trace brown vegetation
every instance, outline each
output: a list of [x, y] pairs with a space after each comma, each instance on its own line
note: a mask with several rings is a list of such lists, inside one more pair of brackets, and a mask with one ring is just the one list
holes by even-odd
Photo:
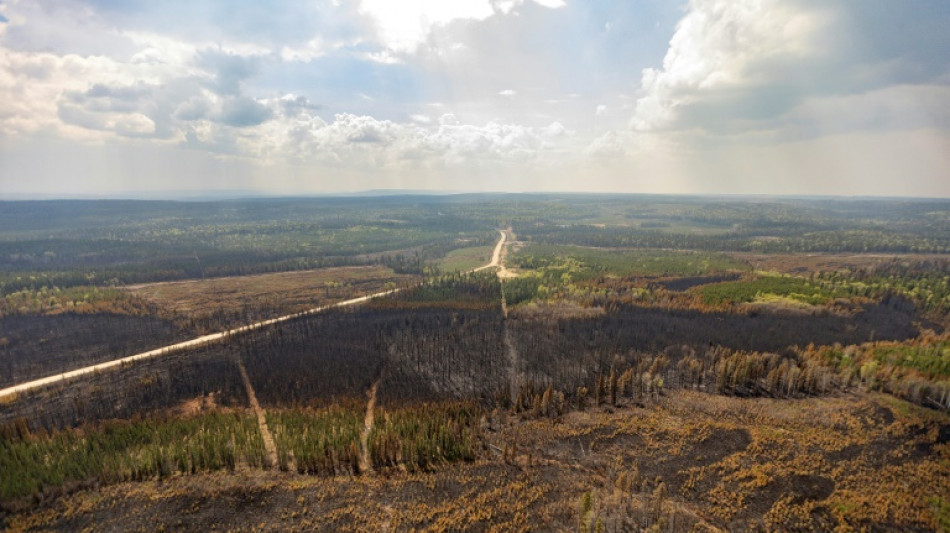
[[222, 325], [231, 326], [233, 322], [219, 323], [226, 317], [240, 317], [245, 322], [299, 312], [344, 300], [380, 291], [387, 287], [403, 286], [417, 282], [419, 277], [405, 274], [395, 274], [390, 268], [382, 266], [362, 266], [358, 267], [336, 267], [305, 271], [262, 274], [256, 275], [147, 284], [127, 287], [132, 293], [153, 303], [166, 313], [187, 317], [204, 327], [197, 328], [203, 333], [219, 330]]
[[741, 399], [680, 390], [647, 405], [572, 412], [556, 419], [518, 420], [500, 410], [485, 418], [485, 448], [476, 462], [441, 466], [434, 471], [410, 473], [387, 469], [381, 476], [303, 476], [290, 472], [265, 472], [238, 467], [233, 473], [213, 473], [115, 485], [68, 496], [6, 518], [10, 530], [67, 530], [120, 528], [124, 530], [321, 531], [411, 530], [450, 531], [611, 531], [832, 530], [938, 531], [946, 521], [946, 494], [950, 494], [950, 418], [885, 396], [857, 394], [801, 400]]

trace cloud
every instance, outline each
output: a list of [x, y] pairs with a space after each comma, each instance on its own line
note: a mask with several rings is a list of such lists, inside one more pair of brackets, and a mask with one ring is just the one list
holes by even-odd
[[368, 143], [391, 144], [400, 134], [400, 127], [389, 121], [384, 120], [380, 121], [368, 116], [358, 116], [347, 114], [336, 115], [334, 123], [329, 126], [330, 131], [326, 132], [331, 139], [340, 140], [350, 143]]
[[0, 30], [0, 41], [6, 47], [16, 51], [60, 54], [94, 55], [127, 59], [134, 49], [134, 44], [112, 25], [103, 20], [98, 13], [77, 2], [52, 0], [41, 2], [18, 2], [6, 5], [8, 20]]
[[[584, 121], [594, 124], [590, 111], [594, 101], [611, 105], [623, 93], [631, 91], [640, 82], [639, 69], [661, 62], [678, 9], [673, 3], [620, 2], [603, 0], [565, 3], [561, 8], [553, 9], [532, 1], [493, 2], [494, 15], [481, 19], [459, 19], [430, 28], [427, 39], [405, 60], [429, 76], [428, 85], [442, 90], [436, 97], [460, 103], [476, 102], [483, 119], [498, 116], [508, 120], [538, 125], [542, 120], [558, 119], [564, 123]], [[500, 90], [512, 91], [519, 98], [517, 107], [508, 99], [497, 98]], [[603, 30], [608, 21], [613, 24], [610, 32]]]
[[185, 122], [200, 120], [208, 117], [211, 111], [211, 104], [206, 96], [202, 95], [196, 95], [181, 103], [174, 111], [172, 116], [177, 120]]
[[199, 51], [195, 64], [200, 68], [208, 72], [213, 76], [213, 81], [208, 86], [218, 94], [235, 95], [239, 93], [241, 83], [258, 73], [262, 60], [259, 56], [245, 56], [213, 49]]
[[253, 99], [241, 96], [243, 97], [229, 97], [223, 100], [219, 109], [213, 116], [214, 120], [223, 124], [236, 127], [245, 127], [258, 125], [272, 118], [274, 114], [272, 110], [263, 104]]
[[274, 125], [281, 129], [276, 135], [284, 140], [274, 147], [273, 155], [298, 161], [314, 163], [396, 169], [412, 167], [439, 168], [454, 168], [472, 165], [513, 165], [554, 155], [559, 142], [571, 134], [557, 121], [543, 128], [530, 128], [513, 124], [490, 122], [483, 125], [464, 124], [444, 116], [438, 125], [421, 122], [404, 124], [367, 116], [343, 113], [337, 114], [329, 124], [316, 117], [309, 121], [275, 121]]
[[141, 136], [154, 134], [156, 129], [155, 121], [139, 111], [140, 103], [151, 95], [151, 88], [141, 84], [132, 86], [112, 87], [102, 84], [96, 84], [84, 92], [67, 91], [58, 103], [58, 117], [65, 123], [93, 130], [111, 131], [122, 136]]
[[481, 20], [491, 16], [494, 12], [489, 2], [485, 0], [457, 0], [449, 3], [439, 0], [418, 0], [395, 2], [388, 0], [362, 0], [361, 9], [374, 20], [382, 43], [390, 49], [402, 52], [408, 52], [413, 50], [424, 41], [434, 26], [443, 25], [457, 19], [468, 19]]
[[620, 158], [629, 154], [627, 148], [631, 142], [623, 135], [611, 130], [594, 139], [585, 150], [585, 154], [590, 157], [599, 158]]
[[152, 134], [155, 130], [155, 123], [149, 118], [141, 113], [129, 112], [124, 113], [114, 112], [100, 112], [94, 113], [74, 104], [64, 102], [60, 104], [58, 116], [66, 123], [79, 126], [86, 129], [111, 131], [122, 136], [139, 136]]
[[401, 53], [411, 53], [428, 40], [432, 31], [444, 27], [458, 21], [484, 21], [496, 16], [504, 16], [515, 14], [527, 4], [552, 9], [563, 8], [566, 4], [561, 0], [533, 0], [529, 2], [522, 0], [455, 0], [451, 2], [436, 0], [409, 0], [398, 2], [386, 0], [362, 0], [360, 4], [361, 12], [373, 20], [380, 42], [389, 49]]
[[559, 137], [564, 135], [568, 133], [566, 128], [559, 122], [555, 121], [550, 124], [542, 130], [545, 136], [550, 137]]
[[454, 113], [447, 113], [440, 116], [439, 123], [444, 126], [450, 126], [459, 125], [460, 122]]
[[[525, 0], [489, 0], [492, 7], [497, 13], [508, 14], [525, 4]], [[567, 4], [562, 0], [533, 0], [533, 3], [551, 9], [556, 9], [564, 7]]]
[[713, 127], [723, 121], [729, 122], [729, 116], [722, 116], [714, 110], [724, 110], [727, 114], [745, 109], [745, 114], [777, 112], [788, 103], [776, 80], [769, 76], [774, 64], [794, 65], [814, 60], [823, 52], [814, 45], [817, 34], [823, 30], [826, 22], [820, 11], [800, 8], [797, 3], [778, 0], [753, 0], [742, 2], [729, 2], [721, 0], [692, 0], [688, 12], [678, 25], [664, 60], [662, 70], [644, 69], [642, 79], [643, 97], [638, 100], [631, 124], [635, 129], [645, 131], [669, 128], [694, 127]]
[[[492, 187], [511, 188], [516, 183], [562, 183], [566, 187], [658, 190], [697, 187], [751, 190], [765, 168], [868, 172], [896, 165], [846, 165], [834, 159], [861, 156], [844, 146], [881, 147], [885, 138], [925, 163], [913, 165], [894, 151], [888, 154], [926, 177], [945, 156], [928, 152], [946, 147], [950, 123], [950, 12], [943, 0], [690, 0], [686, 6], [662, 1], [461, 0], [457, 2], [289, 0], [276, 9], [270, 3], [229, 1], [0, 0], [0, 112], [0, 175], [9, 180], [12, 159], [24, 168], [47, 168], [24, 163], [14, 148], [37, 143], [54, 147], [78, 161], [84, 148], [134, 163], [120, 153], [149, 154], [159, 166], [178, 158], [203, 171], [224, 160], [270, 177], [290, 168], [293, 173], [347, 176], [341, 183], [384, 187], [388, 178], [403, 184], [424, 175], [435, 187], [454, 188], [453, 180], [493, 176]], [[806, 146], [823, 159], [812, 166], [792, 165]], [[104, 161], [101, 172], [114, 172]]]
[[[950, 11], [929, 0], [913, 0], [912, 6], [879, 0], [866, 1], [754, 0], [735, 2], [720, 0], [692, 0], [672, 39], [661, 69], [645, 68], [641, 81], [642, 92], [629, 125], [636, 131], [695, 131], [713, 134], [735, 134], [782, 129], [785, 124], [800, 122], [816, 105], [813, 100], [835, 98], [840, 109], [865, 106], [863, 94], [898, 84], [928, 83], [943, 76], [944, 84], [950, 61], [941, 50], [950, 51], [950, 33], [935, 31], [935, 19], [950, 25]], [[849, 123], [856, 127], [900, 127], [898, 117], [875, 124], [847, 119], [855, 113], [846, 111], [841, 124]], [[916, 25], [930, 26], [920, 39], [894, 27]], [[796, 132], [806, 131], [798, 123]]]
[[287, 94], [279, 99], [279, 105], [282, 115], [292, 117], [318, 111], [323, 107], [311, 102], [308, 98], [302, 95]]

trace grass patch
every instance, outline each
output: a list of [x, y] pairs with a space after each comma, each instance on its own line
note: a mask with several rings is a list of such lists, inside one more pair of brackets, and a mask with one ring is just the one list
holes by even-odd
[[465, 272], [484, 265], [490, 261], [494, 246], [479, 246], [477, 247], [463, 248], [450, 251], [438, 262], [438, 267], [445, 272]]

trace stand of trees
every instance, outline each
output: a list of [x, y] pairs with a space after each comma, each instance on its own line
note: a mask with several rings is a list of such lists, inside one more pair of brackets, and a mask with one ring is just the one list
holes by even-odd
[[[367, 439], [367, 451], [372, 469], [401, 468], [410, 471], [425, 471], [447, 462], [474, 460], [481, 445], [479, 421], [483, 411], [480, 406], [465, 402], [423, 403], [390, 409], [378, 408]], [[277, 409], [268, 413], [269, 426], [273, 429], [279, 453], [279, 465], [281, 470], [313, 475], [361, 475], [359, 456], [360, 435], [364, 428], [365, 405], [350, 401], [320, 408]]]
[[191, 417], [150, 418], [131, 420], [114, 420], [48, 434], [44, 432], [32, 433], [24, 422], [0, 427], [0, 503], [30, 497], [37, 501], [56, 494], [60, 490], [96, 483], [165, 478], [179, 472], [184, 474], [225, 469], [234, 470], [239, 463], [259, 468], [263, 463], [264, 447], [255, 418], [246, 414], [214, 412]]

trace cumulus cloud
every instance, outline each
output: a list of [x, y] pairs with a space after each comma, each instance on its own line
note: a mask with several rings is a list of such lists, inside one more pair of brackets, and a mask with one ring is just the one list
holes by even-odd
[[[922, 39], [894, 29], [895, 25], [937, 20], [950, 24], [950, 11], [929, 0], [915, 0], [912, 6], [879, 0], [815, 2], [808, 0], [751, 0], [740, 2], [717, 0], [693, 0], [671, 40], [661, 69], [648, 68], [642, 72], [641, 91], [630, 125], [636, 131], [696, 131], [718, 134], [781, 129], [787, 122], [799, 123], [815, 105], [812, 100], [833, 98], [843, 108], [862, 105], [864, 93], [915, 80], [923, 83], [947, 72], [949, 62], [938, 50], [950, 48], [950, 38], [946, 32], [926, 31]], [[843, 116], [841, 125], [858, 123]]]
[[384, 120], [377, 120], [372, 117], [364, 116], [357, 116], [350, 114], [341, 114], [336, 116], [336, 120], [328, 127], [319, 131], [320, 136], [333, 141], [340, 141], [348, 143], [367, 143], [390, 144], [399, 139], [402, 128], [390, 121]]
[[[661, 69], [644, 69], [642, 79], [643, 97], [638, 100], [631, 124], [637, 131], [696, 126], [711, 127], [730, 121], [730, 114], [766, 113], [780, 111], [789, 95], [782, 92], [777, 79], [771, 78], [776, 64], [794, 65], [812, 61], [823, 52], [816, 44], [818, 34], [826, 28], [826, 18], [820, 10], [806, 8], [794, 1], [772, 0], [753, 0], [741, 2], [730, 2], [722, 0], [691, 0], [689, 13], [679, 22]], [[687, 123], [691, 117], [697, 123]], [[727, 116], [719, 116], [719, 109]]]
[[545, 128], [543, 130], [544, 135], [548, 137], [559, 137], [567, 134], [567, 130], [560, 122], [556, 121], [550, 124]]
[[272, 154], [302, 163], [307, 162], [340, 165], [398, 168], [414, 167], [439, 168], [454, 168], [458, 165], [476, 165], [491, 164], [514, 165], [554, 155], [559, 142], [571, 134], [557, 121], [544, 128], [533, 128], [512, 124], [489, 122], [483, 125], [465, 124], [444, 116], [440, 124], [426, 123], [399, 123], [363, 115], [342, 113], [334, 116], [332, 121], [326, 122], [316, 117], [310, 120], [283, 121], [277, 120], [271, 123], [278, 131], [271, 131], [269, 135], [283, 140], [272, 148]]

